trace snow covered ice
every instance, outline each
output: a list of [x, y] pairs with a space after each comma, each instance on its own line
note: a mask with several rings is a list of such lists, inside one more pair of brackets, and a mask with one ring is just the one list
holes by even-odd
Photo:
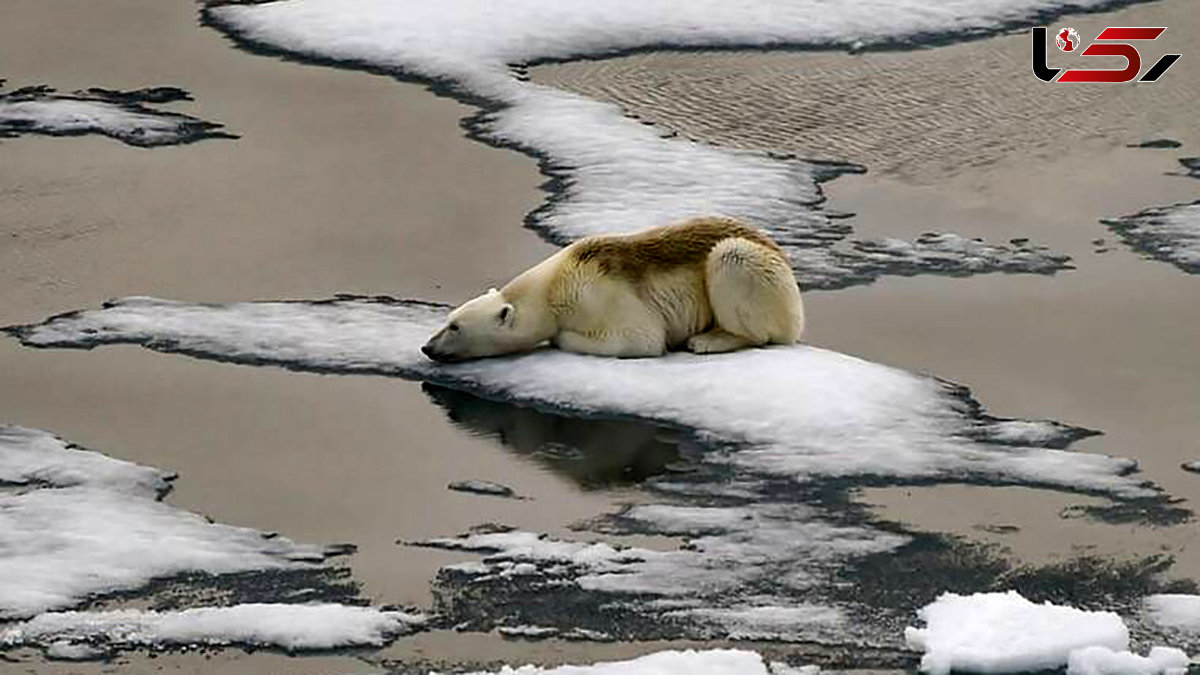
[[468, 479], [450, 483], [447, 488], [454, 491], [505, 498], [520, 499], [524, 499], [515, 493], [513, 489], [505, 485], [491, 481], [476, 479]]
[[[659, 525], [649, 519], [663, 513], [664, 523], [685, 521], [689, 516], [728, 523], [690, 540], [687, 547], [669, 551], [614, 546], [603, 542], [566, 541], [524, 531], [483, 532], [422, 542], [424, 546], [481, 553], [485, 556], [481, 563], [468, 563], [446, 567], [442, 586], [451, 592], [460, 585], [478, 590], [493, 581], [510, 586], [524, 581], [551, 594], [555, 585], [568, 584], [595, 595], [607, 608], [598, 614], [614, 615], [618, 608], [639, 620], [659, 614], [669, 623], [683, 623], [687, 635], [729, 639], [802, 640], [821, 636], [830, 641], [845, 639], [852, 629], [843, 611], [816, 599], [832, 568], [849, 557], [888, 551], [908, 541], [905, 537], [859, 527], [832, 525], [812, 510], [793, 504], [789, 508], [748, 506], [743, 508], [646, 506], [645, 524]], [[666, 527], [652, 531], [662, 535], [674, 533]], [[598, 623], [587, 630], [607, 633]], [[627, 630], [628, 626], [614, 625], [613, 630]], [[676, 532], [691, 531], [690, 523]], [[643, 518], [626, 512], [625, 517]], [[654, 636], [674, 635], [668, 631]]]
[[1140, 656], [1128, 651], [1117, 652], [1102, 646], [1092, 646], [1072, 651], [1068, 658], [1067, 675], [1186, 675], [1190, 660], [1186, 653], [1179, 649], [1163, 647], [1153, 647], [1146, 656]]
[[[736, 2], [605, 2], [526, 0], [497, 6], [477, 0], [453, 0], [434, 4], [380, 0], [291, 0], [284, 2], [206, 8], [206, 19], [245, 45], [426, 78], [486, 108], [470, 121], [471, 133], [485, 141], [526, 151], [539, 157], [552, 180], [553, 197], [528, 218], [531, 226], [559, 244], [590, 234], [627, 231], [713, 214], [739, 218], [768, 230], [788, 251], [801, 282], [808, 288], [833, 288], [868, 282], [884, 274], [1016, 272], [1052, 273], [1067, 267], [1067, 259], [1036, 247], [972, 243], [950, 234], [913, 242], [882, 240], [841, 245], [850, 232], [821, 211], [819, 181], [850, 169], [661, 137], [660, 132], [625, 116], [616, 106], [521, 80], [509, 66], [541, 60], [603, 55], [636, 48], [807, 45], [847, 47], [853, 44], [895, 44], [942, 34], [968, 34], [999, 30], [1068, 6], [1045, 0], [977, 0], [884, 2], [747, 0]], [[1075, 10], [1103, 7], [1105, 0], [1070, 3]]]
[[1153, 595], [1146, 599], [1146, 606], [1154, 622], [1161, 626], [1189, 634], [1200, 639], [1200, 595], [1172, 594]]
[[423, 623], [423, 617], [402, 612], [335, 604], [245, 604], [226, 607], [203, 607], [168, 612], [133, 610], [50, 612], [8, 627], [0, 627], [0, 647], [39, 646], [61, 650], [70, 645], [86, 644], [122, 648], [192, 645], [237, 645], [278, 648], [288, 651], [321, 650], [357, 646], [379, 646]]
[[947, 592], [918, 613], [926, 627], [906, 629], [906, 639], [911, 647], [922, 650], [921, 671], [936, 675], [946, 675], [952, 670], [981, 673], [1002, 673], [1047, 670], [1063, 667], [1074, 650], [1095, 646], [1118, 652], [1128, 650], [1130, 633], [1120, 616], [1110, 612], [1089, 612], [1048, 603], [1038, 604], [1029, 601], [1014, 591], [1004, 593], [980, 593], [967, 596]]
[[[444, 320], [448, 308], [427, 303], [357, 298], [318, 302], [270, 302], [205, 305], [131, 297], [98, 309], [62, 315], [39, 325], [9, 328], [29, 347], [84, 347], [122, 343], [222, 360], [322, 372], [373, 373], [430, 381], [505, 400], [579, 415], [630, 417], [693, 431], [708, 441], [739, 444], [729, 461], [792, 477], [872, 475], [912, 479], [961, 479], [970, 478], [1088, 490], [1126, 497], [1151, 497], [1157, 493], [1129, 474], [1137, 468], [1132, 460], [1059, 450], [1089, 432], [1052, 422], [1000, 420], [983, 415], [962, 387], [808, 345], [762, 349], [704, 357], [681, 353], [645, 360], [604, 359], [554, 350], [450, 365], [435, 364], [420, 354], [419, 346]], [[754, 382], [754, 387], [713, 387], [713, 382]]]
[[1181, 270], [1194, 274], [1200, 274], [1200, 201], [1149, 208], [1136, 214], [1102, 221], [1118, 233], [1127, 245], [1149, 257], [1173, 264]]
[[10, 490], [0, 490], [0, 620], [28, 617], [48, 610], [69, 607], [95, 595], [138, 588], [151, 580], [191, 572], [227, 573], [255, 570], [293, 569], [310, 566], [326, 557], [323, 547], [296, 544], [284, 537], [269, 537], [256, 530], [219, 524], [160, 501], [169, 486], [170, 474], [73, 447], [46, 432], [0, 425], [0, 487], [11, 486]]
[[553, 667], [524, 666], [518, 668], [506, 667], [490, 673], [479, 672], [473, 675], [791, 675], [799, 672], [812, 673], [812, 670], [800, 671], [777, 664], [768, 664], [756, 653], [739, 650], [718, 650], [698, 651], [688, 650], [684, 651], [663, 651], [629, 660], [616, 662], [603, 662], [590, 665], [572, 665]]
[[[1155, 645], [1144, 657], [1131, 652], [1129, 631], [1121, 617], [1111, 612], [1086, 611], [1048, 603], [1034, 604], [1013, 590], [1005, 593], [945, 594], [919, 612], [924, 628], [907, 628], [906, 638], [910, 646], [924, 651], [920, 670], [935, 675], [946, 675], [950, 670], [980, 673], [1007, 673], [1049, 670], [1066, 666], [1067, 675], [1184, 675], [1191, 660], [1183, 650]], [[1161, 596], [1151, 597], [1148, 602], [1154, 610], [1182, 609], [1187, 604], [1176, 599], [1195, 596]], [[1168, 598], [1155, 604], [1155, 598]]]
[[0, 138], [32, 133], [56, 136], [88, 134], [102, 134], [134, 146], [149, 147], [180, 144], [207, 138], [232, 137], [219, 130], [222, 125], [205, 121], [185, 115], [153, 109], [143, 103], [163, 101], [164, 92], [179, 92], [171, 101], [187, 94], [173, 88], [155, 88], [132, 92], [120, 92], [101, 90], [62, 95], [47, 87], [29, 87], [6, 93], [0, 92]]

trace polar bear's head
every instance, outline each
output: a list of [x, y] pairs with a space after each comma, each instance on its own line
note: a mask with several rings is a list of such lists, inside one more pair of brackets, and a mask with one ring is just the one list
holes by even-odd
[[432, 336], [421, 349], [426, 356], [441, 362], [453, 362], [506, 354], [531, 349], [537, 342], [531, 343], [529, 337], [515, 329], [515, 309], [498, 290], [492, 289], [485, 294], [468, 301], [451, 313], [445, 326]]

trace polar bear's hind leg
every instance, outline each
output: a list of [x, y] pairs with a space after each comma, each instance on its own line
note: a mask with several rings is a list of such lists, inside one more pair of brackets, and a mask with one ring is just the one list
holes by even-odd
[[688, 350], [698, 353], [716, 353], [769, 344], [793, 344], [799, 339], [803, 329], [803, 312], [799, 290], [791, 269], [780, 252], [763, 244], [742, 238], [729, 238], [718, 243], [708, 255], [706, 262], [706, 286], [716, 325], [708, 332], [694, 336], [688, 340]]

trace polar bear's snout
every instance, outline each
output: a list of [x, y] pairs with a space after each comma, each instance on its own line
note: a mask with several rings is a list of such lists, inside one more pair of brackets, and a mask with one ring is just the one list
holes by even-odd
[[434, 334], [420, 349], [423, 354], [434, 361], [445, 363], [450, 363], [463, 360], [453, 354], [438, 348], [438, 342], [442, 339], [445, 329]]
[[434, 360], [440, 360], [440, 356], [431, 346], [428, 342], [420, 348], [422, 353], [426, 356]]

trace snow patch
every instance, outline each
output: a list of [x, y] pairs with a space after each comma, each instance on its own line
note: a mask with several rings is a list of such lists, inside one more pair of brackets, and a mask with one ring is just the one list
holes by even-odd
[[1193, 274], [1200, 274], [1200, 201], [1145, 209], [1137, 214], [1101, 221], [1118, 233], [1127, 245], [1149, 257], [1172, 264], [1184, 271]]
[[470, 479], [453, 482], [447, 485], [447, 489], [454, 491], [483, 495], [517, 499], [525, 499], [518, 496], [513, 489], [505, 485], [491, 481], [475, 479]]
[[[1095, 646], [1116, 652], [1127, 651], [1129, 644], [1129, 631], [1120, 617], [1112, 612], [1090, 612], [1048, 603], [1034, 604], [1013, 590], [1005, 593], [979, 593], [967, 596], [947, 592], [919, 611], [919, 617], [927, 624], [925, 628], [906, 628], [905, 637], [910, 647], [924, 651], [920, 670], [935, 675], [946, 675], [954, 670], [982, 673], [1006, 673], [1055, 669], [1067, 665], [1073, 651]], [[1093, 652], [1079, 657], [1080, 667], [1100, 667], [1105, 661]]]
[[1163, 647], [1152, 647], [1147, 657], [1140, 656], [1128, 651], [1117, 652], [1102, 646], [1092, 646], [1072, 651], [1068, 657], [1067, 675], [1184, 675], [1187, 671], [1190, 661], [1186, 653], [1179, 649]]
[[[546, 668], [529, 665], [518, 668], [505, 667], [498, 671], [491, 671], [496, 675], [782, 675], [789, 671], [769, 669], [757, 653], [738, 650], [720, 650], [698, 651], [689, 650], [685, 651], [662, 651], [626, 661], [597, 663], [583, 666], [571, 665]], [[481, 672], [474, 675], [487, 675]]]
[[519, 626], [503, 626], [497, 629], [500, 634], [507, 638], [537, 640], [545, 639], [557, 636], [559, 632], [558, 628], [537, 626], [521, 625]]
[[[835, 571], [853, 557], [892, 550], [908, 541], [905, 537], [867, 528], [834, 525], [804, 505], [764, 503], [737, 507], [701, 507], [653, 505], [631, 507], [616, 517], [612, 533], [651, 532], [659, 534], [704, 532], [676, 550], [656, 550], [582, 541], [566, 541], [526, 531], [483, 532], [426, 541], [419, 545], [484, 554], [482, 562], [443, 568], [437, 586], [453, 595], [461, 588], [477, 594], [489, 582], [503, 587], [496, 590], [524, 597], [514, 573], [520, 569], [534, 598], [565, 589], [580, 589], [606, 608], [604, 612], [622, 631], [631, 628], [618, 612], [666, 626], [694, 638], [787, 640], [843, 639], [850, 627], [842, 610], [827, 604], [821, 594], [828, 589]], [[512, 606], [501, 597], [498, 605]]]
[[[229, 134], [218, 131], [223, 126], [181, 114], [153, 109], [143, 103], [163, 101], [164, 92], [180, 91], [173, 88], [155, 88], [130, 92], [110, 91], [99, 89], [69, 95], [56, 93], [50, 87], [28, 87], [7, 93], [0, 93], [0, 137], [13, 137], [25, 133], [59, 136], [90, 134], [101, 134], [135, 146], [150, 147], [178, 144], [219, 137], [232, 138]], [[165, 100], [180, 100], [177, 96]]]
[[44, 611], [69, 607], [93, 595], [140, 587], [152, 579], [192, 572], [226, 573], [256, 570], [300, 568], [323, 559], [326, 553], [321, 547], [300, 545], [282, 537], [272, 537], [256, 530], [212, 523], [202, 517], [159, 501], [168, 488], [171, 474], [73, 447], [46, 432], [0, 425], [0, 483], [18, 487], [0, 494], [0, 620], [28, 617]]
[[85, 661], [105, 659], [112, 655], [110, 651], [87, 644], [72, 643], [65, 641], [58, 641], [50, 644], [43, 649], [46, 657], [52, 660], [73, 661]]
[[1200, 637], [1200, 595], [1169, 594], [1150, 595], [1146, 600], [1146, 607], [1153, 621], [1160, 626], [1173, 629]]
[[79, 487], [91, 487], [140, 496], [155, 496], [165, 494], [175, 478], [174, 474], [143, 466], [72, 446], [46, 432], [14, 426], [0, 425], [0, 483], [20, 486]]
[[134, 610], [46, 613], [0, 631], [0, 647], [43, 646], [60, 653], [84, 645], [122, 648], [191, 645], [237, 645], [278, 648], [288, 651], [321, 650], [359, 646], [378, 646], [423, 624], [425, 619], [421, 615], [334, 604], [293, 605], [289, 604], [245, 604], [228, 607], [207, 607], [168, 612]]

